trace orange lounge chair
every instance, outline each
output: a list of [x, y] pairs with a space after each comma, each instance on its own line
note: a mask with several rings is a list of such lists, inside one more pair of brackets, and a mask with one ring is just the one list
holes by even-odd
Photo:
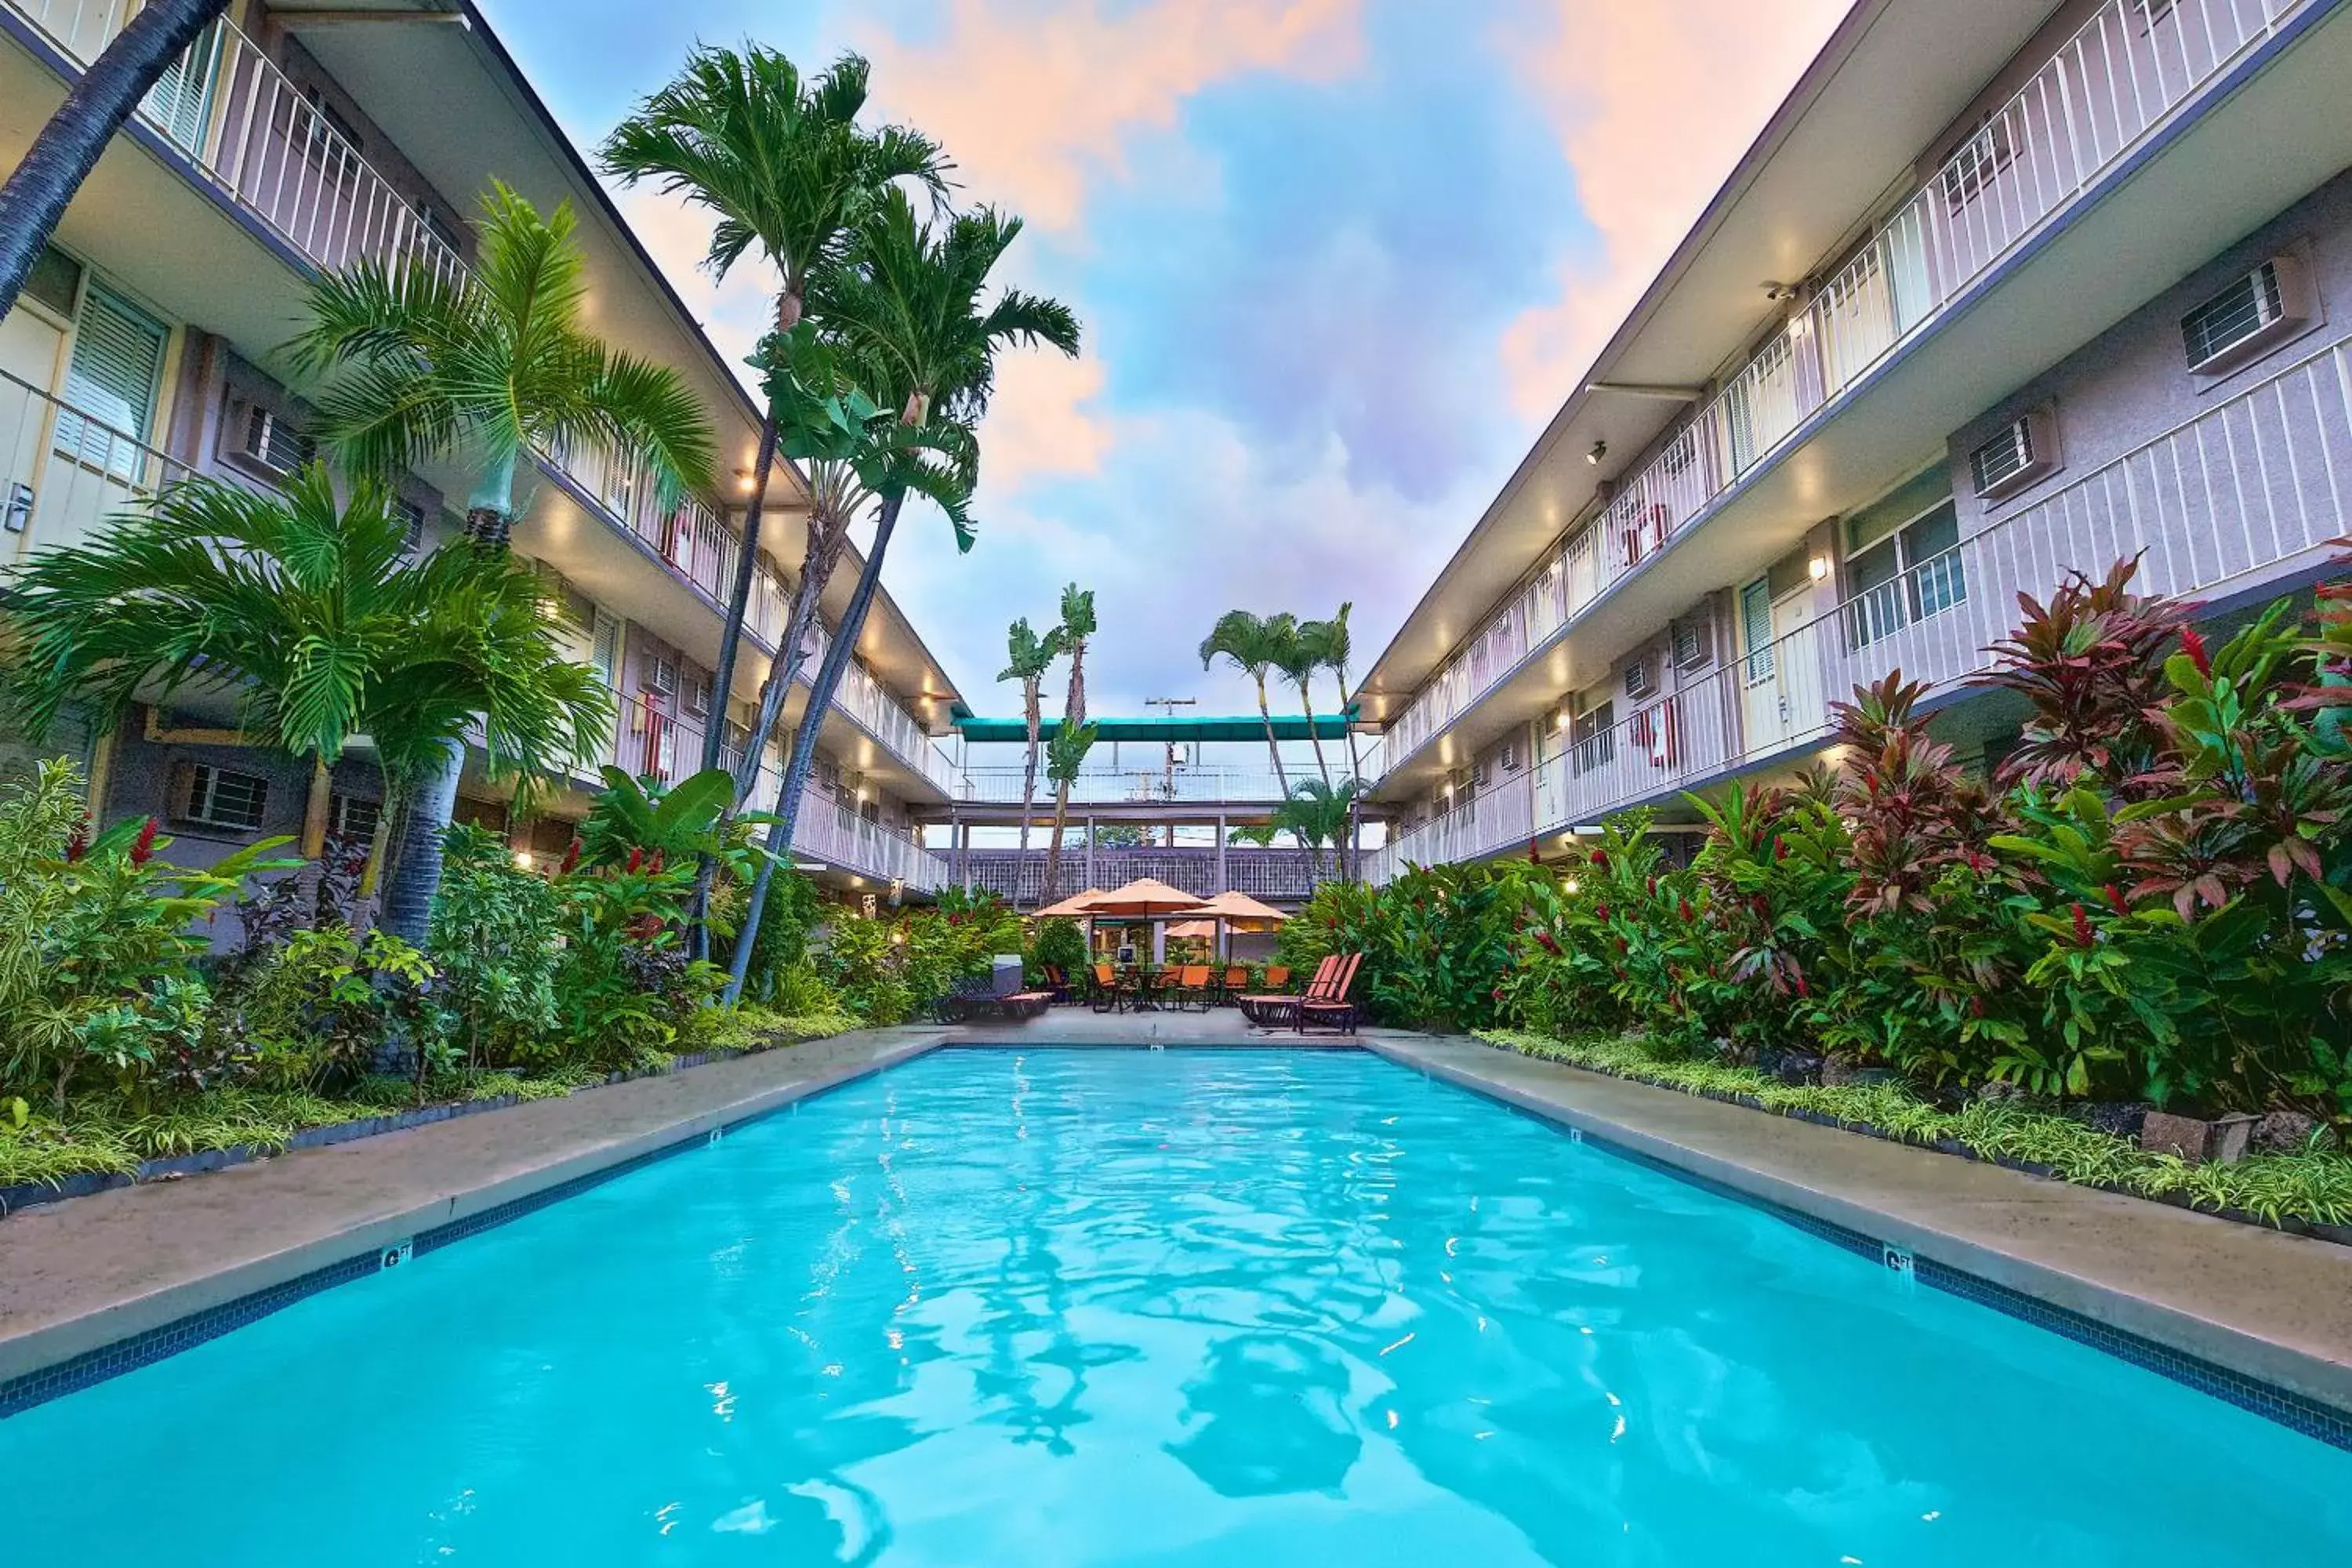
[[1293, 1017], [1294, 1028], [1302, 1035], [1311, 1026], [1331, 1029], [1341, 1034], [1354, 1035], [1359, 1022], [1359, 1010], [1350, 994], [1361, 960], [1361, 954], [1350, 954], [1346, 961], [1325, 997], [1302, 999]]
[[[1292, 1021], [1296, 1008], [1304, 998], [1287, 994], [1270, 992], [1243, 996], [1237, 999], [1244, 1014], [1253, 1023], [1266, 1026]], [[1322, 960], [1305, 994], [1305, 998], [1319, 998], [1326, 994], [1340, 963], [1339, 955], [1331, 954]], [[1286, 978], [1288, 970], [1270, 968], [1268, 972], [1269, 983], [1278, 972]]]

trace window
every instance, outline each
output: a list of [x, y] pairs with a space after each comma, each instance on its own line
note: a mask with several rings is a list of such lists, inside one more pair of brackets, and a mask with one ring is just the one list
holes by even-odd
[[381, 804], [377, 801], [336, 793], [331, 796], [329, 830], [331, 834], [351, 843], [370, 843], [374, 838], [381, 816]]
[[257, 831], [263, 823], [268, 781], [260, 775], [231, 771], [203, 763], [186, 763], [181, 775], [180, 787], [175, 793], [173, 815], [179, 820], [197, 825], [242, 832]]
[[1740, 589], [1738, 603], [1742, 636], [1747, 648], [1746, 679], [1751, 685], [1773, 679], [1776, 669], [1769, 581], [1760, 578]]
[[646, 684], [646, 690], [660, 696], [667, 697], [675, 696], [678, 689], [680, 679], [679, 667], [676, 661], [668, 657], [656, 655], [649, 662]]
[[64, 399], [75, 412], [60, 412], [55, 426], [55, 446], [60, 453], [125, 477], [134, 475], [140, 460], [136, 445], [148, 439], [159, 390], [166, 337], [165, 329], [110, 293], [94, 286], [87, 291], [76, 329]]
[[1966, 566], [1958, 553], [1957, 509], [1947, 500], [1850, 558], [1847, 565], [1853, 592], [1847, 608], [1849, 637], [1855, 647], [1866, 646], [1914, 622], [1932, 616], [1966, 600]]
[[330, 178], [340, 184], [355, 174], [363, 140], [358, 126], [327, 100], [320, 88], [314, 84], [301, 89], [309, 110], [299, 126], [299, 143], [305, 156], [326, 172]]
[[308, 463], [315, 457], [315, 442], [284, 415], [256, 405], [249, 410], [241, 454], [257, 467], [273, 476], [287, 477]]
[[1969, 465], [1976, 494], [1988, 500], [1998, 500], [2021, 490], [2057, 468], [2053, 418], [2046, 408], [2027, 414], [2010, 422], [1969, 454]]
[[684, 691], [681, 705], [683, 711], [689, 716], [699, 718], [709, 713], [712, 692], [712, 677], [697, 670], [688, 670], [683, 682]]
[[1613, 760], [1614, 742], [1613, 702], [1604, 701], [1573, 720], [1570, 726], [1571, 766], [1574, 773], [1581, 774], [1606, 765]]
[[405, 530], [404, 551], [413, 555], [422, 552], [425, 539], [425, 510], [420, 503], [403, 499], [395, 499], [392, 505], [393, 514], [402, 521]]
[[1638, 701], [1645, 699], [1654, 693], [1656, 688], [1656, 677], [1654, 666], [1645, 658], [1627, 666], [1623, 672], [1623, 683], [1625, 693], [1629, 699]]
[[2315, 316], [2316, 310], [2299, 258], [2281, 257], [2265, 261], [2190, 311], [2181, 322], [2187, 361], [2192, 372], [2216, 375], [2248, 361], [2293, 334]]
[[22, 289], [23, 298], [30, 299], [70, 321], [80, 289], [82, 271], [79, 263], [53, 247], [45, 247], [36, 258]]
[[207, 117], [218, 42], [218, 26], [210, 24], [163, 70], [143, 102], [144, 117], [181, 151], [194, 156], [201, 150]]

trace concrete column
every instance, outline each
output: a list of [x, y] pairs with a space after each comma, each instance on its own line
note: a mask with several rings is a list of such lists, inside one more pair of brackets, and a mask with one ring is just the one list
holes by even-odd
[[1226, 816], [1221, 812], [1216, 818], [1216, 891], [1220, 893], [1232, 890], [1228, 864], [1228, 825]]
[[1085, 861], [1086, 884], [1089, 888], [1097, 887], [1096, 869], [1096, 820], [1090, 816], [1085, 819], [1086, 846]]

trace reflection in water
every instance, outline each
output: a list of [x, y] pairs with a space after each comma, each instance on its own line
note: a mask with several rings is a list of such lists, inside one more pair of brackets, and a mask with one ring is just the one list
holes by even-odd
[[2352, 1562], [2352, 1459], [2116, 1362], [1932, 1291], [1904, 1292], [1874, 1266], [1774, 1221], [1399, 1069], [1352, 1054], [944, 1053], [841, 1090], [385, 1276], [334, 1290], [173, 1360], [0, 1424], [0, 1473], [59, 1474], [44, 1455], [108, 1454], [11, 1512], [7, 1561], [89, 1565], [318, 1561], [323, 1538], [339, 1563], [789, 1564], [1607, 1564], [1614, 1568], [1841, 1563], [2088, 1568], [2161, 1558], [2213, 1563]]
[[1202, 1376], [1186, 1384], [1181, 1422], [1189, 1434], [1167, 1448], [1223, 1498], [1250, 1498], [1298, 1490], [1338, 1492], [1362, 1446], [1342, 1407], [1350, 1379], [1336, 1351], [1294, 1336], [1256, 1335], [1222, 1339], [1211, 1345]]

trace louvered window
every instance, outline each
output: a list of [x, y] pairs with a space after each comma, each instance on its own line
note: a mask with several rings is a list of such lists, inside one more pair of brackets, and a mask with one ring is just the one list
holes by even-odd
[[1646, 699], [1655, 691], [1655, 676], [1654, 668], [1649, 660], [1644, 659], [1626, 667], [1623, 675], [1624, 690], [1629, 699], [1635, 700]]
[[219, 35], [217, 25], [207, 25], [189, 47], [166, 67], [145, 99], [143, 117], [184, 153], [194, 156], [201, 152], [211, 98]]
[[110, 293], [94, 287], [88, 291], [77, 326], [64, 400], [77, 412], [60, 412], [56, 423], [55, 446], [59, 452], [126, 478], [133, 477], [139, 466], [139, 445], [148, 438], [158, 394], [166, 337], [165, 329]]
[[2011, 139], [2006, 117], [1994, 119], [1958, 150], [1948, 163], [1940, 178], [1948, 205], [1957, 213], [1985, 189], [2012, 157]]
[[36, 258], [23, 288], [23, 297], [44, 305], [59, 315], [70, 319], [80, 287], [82, 267], [71, 258], [51, 247], [45, 247]]
[[1705, 664], [1711, 656], [1706, 621], [1694, 615], [1674, 623], [1671, 635], [1672, 657], [1677, 668], [1687, 668]]
[[376, 834], [381, 814], [381, 804], [377, 801], [337, 793], [331, 796], [330, 831], [348, 843], [363, 844], [372, 842]]
[[1738, 599], [1743, 638], [1747, 647], [1746, 678], [1752, 684], [1772, 679], [1776, 669], [1769, 589], [1768, 581], [1760, 579], [1743, 587]]
[[2190, 312], [2181, 322], [2188, 360], [2192, 371], [2212, 363], [2284, 320], [2287, 312], [2277, 262], [2268, 260]]

